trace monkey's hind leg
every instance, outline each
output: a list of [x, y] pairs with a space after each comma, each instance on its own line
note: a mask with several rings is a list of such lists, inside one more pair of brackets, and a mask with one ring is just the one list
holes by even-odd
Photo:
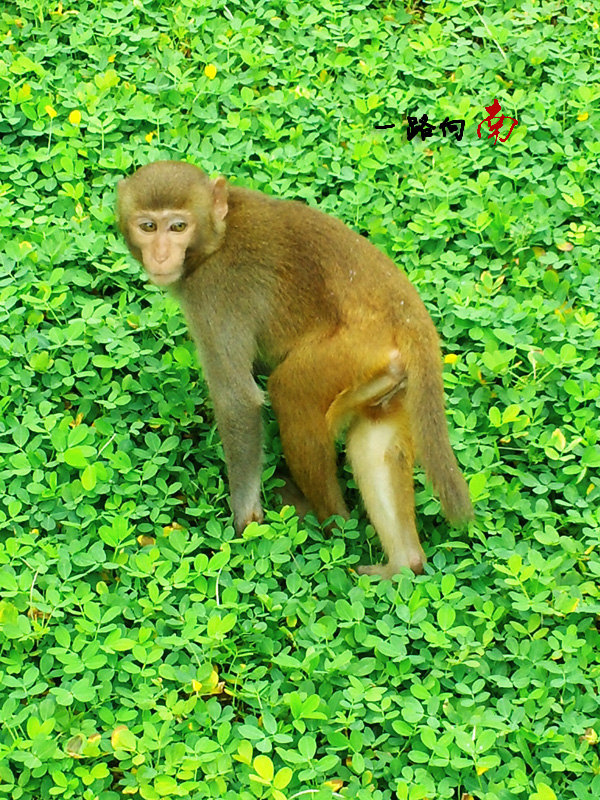
[[402, 407], [400, 398], [396, 398], [392, 408], [379, 414], [362, 413], [356, 416], [348, 429], [346, 444], [347, 454], [368, 514], [377, 532], [384, 551], [388, 558], [388, 564], [361, 566], [358, 571], [363, 574], [372, 574], [387, 578], [397, 574], [402, 567], [408, 567], [418, 574], [422, 572], [426, 560], [415, 525], [413, 476], [414, 450], [406, 411]]
[[348, 519], [349, 515], [338, 481], [335, 442], [324, 413], [327, 403], [323, 396], [327, 391], [326, 379], [320, 379], [318, 369], [313, 368], [317, 360], [301, 352], [290, 355], [271, 375], [268, 384], [269, 394], [279, 425], [284, 455], [294, 481], [321, 522], [334, 514]]
[[303, 520], [306, 515], [314, 511], [309, 502], [293, 479], [289, 470], [283, 464], [276, 469], [275, 476], [283, 482], [283, 486], [277, 489], [276, 493], [282, 505], [286, 505], [293, 506], [299, 519]]

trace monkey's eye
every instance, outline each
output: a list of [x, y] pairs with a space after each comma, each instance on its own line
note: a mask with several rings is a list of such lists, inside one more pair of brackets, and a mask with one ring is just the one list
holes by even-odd
[[150, 233], [151, 232], [155, 232], [157, 228], [155, 223], [151, 221], [140, 222], [139, 226], [142, 231]]
[[179, 221], [174, 223], [171, 225], [171, 230], [175, 232], [181, 232], [185, 231], [187, 227], [187, 223], [183, 221]]

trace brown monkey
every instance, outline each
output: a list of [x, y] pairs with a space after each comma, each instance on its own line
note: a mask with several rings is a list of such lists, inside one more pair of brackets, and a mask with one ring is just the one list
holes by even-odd
[[450, 447], [444, 410], [440, 352], [435, 327], [416, 291], [395, 265], [369, 242], [337, 220], [299, 202], [278, 199], [227, 183], [223, 176], [211, 181], [203, 171], [187, 163], [165, 161], [146, 165], [118, 185], [118, 221], [130, 249], [156, 285], [169, 286], [179, 300], [196, 344], [214, 405], [228, 470], [232, 509], [237, 530], [263, 518], [260, 498], [262, 394], [254, 380], [255, 363], [265, 364], [270, 372], [268, 390], [280, 427], [283, 450], [292, 476], [321, 520], [348, 513], [336, 475], [335, 439], [345, 432], [348, 456], [368, 513], [388, 557], [388, 564], [361, 567], [360, 572], [390, 577], [406, 566], [421, 573], [425, 560], [414, 520], [413, 463], [417, 456], [438, 493], [447, 518], [454, 523], [469, 520], [473, 512], [466, 485]]

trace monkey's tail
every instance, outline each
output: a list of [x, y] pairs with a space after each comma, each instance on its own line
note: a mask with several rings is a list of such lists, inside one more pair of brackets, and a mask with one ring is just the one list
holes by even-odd
[[[407, 390], [407, 401], [414, 431], [417, 456], [441, 502], [442, 509], [448, 521], [454, 524], [462, 524], [472, 519], [474, 515], [467, 484], [461, 472], [450, 444], [443, 397], [443, 382], [439, 361], [432, 363], [432, 349], [421, 344], [413, 348], [414, 360], [408, 373]], [[440, 358], [437, 342], [433, 349], [438, 360]]]

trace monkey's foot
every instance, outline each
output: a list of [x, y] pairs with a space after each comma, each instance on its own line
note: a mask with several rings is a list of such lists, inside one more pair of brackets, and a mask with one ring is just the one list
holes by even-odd
[[259, 507], [244, 515], [239, 521], [235, 517], [235, 526], [237, 534], [241, 534], [246, 527], [252, 522], [262, 523], [264, 520], [264, 514], [262, 508]]
[[398, 575], [403, 568], [409, 568], [416, 574], [422, 574], [424, 570], [425, 558], [410, 559], [410, 563], [393, 563], [374, 565], [360, 565], [356, 570], [360, 574], [372, 575], [391, 580], [394, 576]]

